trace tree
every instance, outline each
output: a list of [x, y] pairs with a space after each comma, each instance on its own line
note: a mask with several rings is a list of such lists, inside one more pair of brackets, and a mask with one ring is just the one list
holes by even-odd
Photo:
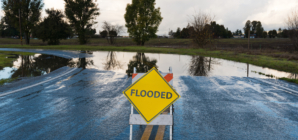
[[168, 34], [168, 35], [173, 37], [174, 33], [173, 30], [170, 30]]
[[265, 38], [267, 38], [267, 32], [265, 31], [263, 31], [262, 37]]
[[242, 33], [240, 32], [242, 31], [237, 29], [233, 34], [234, 35], [241, 35]]
[[0, 24], [0, 36], [3, 37], [3, 33], [5, 29], [4, 21], [3, 23], [1, 19]]
[[106, 35], [108, 43], [113, 44], [115, 43], [115, 36], [116, 38], [118, 34], [123, 30], [123, 26], [115, 25], [113, 25], [105, 21], [104, 20], [102, 28], [107, 32], [107, 35]]
[[245, 34], [245, 38], [248, 38], [250, 35], [252, 25], [251, 24], [250, 20], [249, 19], [246, 23], [244, 28], [243, 29]]
[[46, 13], [48, 14], [48, 17], [44, 18], [44, 20], [37, 26], [36, 35], [38, 38], [43, 40], [43, 42], [48, 41], [48, 44], [51, 45], [56, 45], [60, 44], [60, 40], [62, 39], [66, 39], [71, 36], [72, 36], [72, 30], [68, 23], [62, 19], [65, 17], [62, 12], [63, 11], [51, 9], [46, 9]]
[[109, 33], [105, 30], [101, 32], [100, 31], [100, 35], [102, 38], [106, 38], [108, 34]]
[[87, 28], [86, 34], [90, 36], [94, 36], [96, 33], [96, 29], [89, 28], [88, 30]]
[[269, 38], [273, 38], [273, 31], [271, 29], [268, 33]]
[[176, 38], [181, 38], [181, 31], [180, 27], [178, 27], [174, 36]]
[[256, 33], [258, 23], [260, 22], [256, 21], [252, 21], [251, 24], [251, 31], [254, 33]]
[[24, 32], [26, 44], [30, 44], [30, 37], [32, 30], [37, 24], [40, 19], [41, 13], [41, 11], [44, 5], [42, 1], [43, 0], [2, 0], [2, 7], [5, 14], [5, 22], [19, 31], [20, 27], [23, 32]]
[[287, 23], [288, 33], [288, 35], [292, 42], [294, 50], [297, 51], [298, 51], [298, 11], [292, 11], [290, 15], [289, 13], [286, 23]]
[[280, 38], [282, 37], [282, 29], [280, 28], [279, 27], [277, 35], [279, 39]]
[[101, 15], [100, 14], [98, 6], [93, 0], [64, 0], [65, 2], [65, 14], [70, 23], [70, 25], [74, 28], [77, 35], [78, 35], [80, 45], [81, 44], [86, 44], [88, 40], [90, 37], [88, 30], [90, 31], [92, 26], [97, 23], [95, 20], [97, 16]]
[[210, 27], [213, 34], [213, 38], [230, 38], [234, 35], [230, 35], [232, 34], [231, 31], [228, 30], [228, 28], [225, 28], [224, 25], [220, 25], [215, 23], [217, 22], [213, 21], [210, 23]]
[[232, 38], [233, 36], [232, 32], [228, 30], [227, 33], [227, 38]]
[[17, 29], [5, 23], [4, 18], [5, 20], [5, 17], [1, 19], [0, 24], [0, 36], [2, 37], [6, 37], [19, 36], [20, 34]]
[[276, 38], [277, 36], [277, 31], [274, 29], [272, 32], [273, 38]]
[[289, 35], [288, 37], [289, 33], [287, 29], [283, 29], [281, 35], [281, 37], [285, 38], [289, 38]]
[[189, 28], [192, 28], [190, 27], [186, 28], [183, 28], [180, 34], [180, 37], [183, 38], [190, 38], [189, 32]]
[[163, 18], [161, 16], [160, 8], [155, 8], [155, 0], [132, 0], [132, 4], [127, 4], [126, 11], [125, 15], [124, 15], [126, 23], [125, 27], [126, 26], [128, 30], [129, 35], [137, 44], [138, 45], [144, 45], [147, 40], [148, 42], [150, 38], [156, 37], [156, 32], [158, 31], [158, 27], [160, 24]]
[[191, 23], [190, 23], [193, 29], [189, 31], [190, 33], [190, 35], [194, 43], [199, 47], [203, 47], [208, 44], [211, 43], [212, 35], [212, 29], [210, 25], [208, 24], [213, 20], [212, 16], [206, 13], [200, 12], [193, 16]]
[[263, 29], [262, 25], [260, 21], [258, 21], [255, 28], [256, 28], [254, 33], [256, 34], [256, 38], [262, 38], [264, 30], [264, 27]]

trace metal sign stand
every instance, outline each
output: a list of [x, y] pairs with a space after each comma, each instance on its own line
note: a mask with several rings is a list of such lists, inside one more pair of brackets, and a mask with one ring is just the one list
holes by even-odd
[[[160, 115], [154, 120], [151, 123], [147, 124], [139, 114], [134, 114], [133, 112], [134, 108], [132, 104], [131, 105], [131, 111], [129, 123], [130, 123], [130, 140], [132, 140], [133, 134], [133, 125], [168, 125], [170, 126], [170, 130], [169, 134], [170, 136], [170, 140], [172, 140], [172, 133], [173, 121], [173, 117], [172, 112], [173, 114], [172, 108], [172, 104], [170, 107], [170, 114], [168, 115]], [[144, 75], [146, 73], [136, 73], [136, 68], [134, 67], [133, 73], [138, 75], [138, 77], [140, 77]], [[168, 74], [172, 74], [172, 69], [170, 66], [169, 71], [169, 73], [162, 73], [163, 77], [164, 76]], [[172, 87], [173, 85], [173, 80], [172, 79], [169, 83]], [[139, 78], [133, 78], [132, 83], [133, 83]]]

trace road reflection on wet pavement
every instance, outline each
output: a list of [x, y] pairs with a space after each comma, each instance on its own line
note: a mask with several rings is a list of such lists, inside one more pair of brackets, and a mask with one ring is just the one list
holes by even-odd
[[[5, 86], [0, 86], [0, 139], [129, 139], [129, 125], [130, 103], [122, 93], [132, 82], [126, 73], [102, 70], [91, 68], [84, 69], [84, 67], [74, 68], [62, 67], [49, 74], [29, 79], [22, 80]], [[298, 87], [297, 85], [274, 79], [266, 79], [242, 77], [220, 76], [207, 77], [193, 76], [174, 76], [174, 87], [181, 96], [179, 100], [174, 103], [174, 115], [173, 138], [176, 139], [298, 139]], [[146, 126], [134, 126], [133, 133], [135, 139], [141, 138]], [[169, 127], [165, 128], [164, 140], [169, 138]], [[153, 134], [157, 132], [157, 127], [153, 127]], [[36, 84], [36, 86], [29, 88], [25, 87]], [[14, 91], [18, 89], [24, 89], [20, 91]], [[41, 83], [46, 80], [47, 82]]]

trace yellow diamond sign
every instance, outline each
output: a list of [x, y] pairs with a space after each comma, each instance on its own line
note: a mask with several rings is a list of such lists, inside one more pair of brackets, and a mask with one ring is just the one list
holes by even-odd
[[180, 98], [180, 96], [173, 88], [155, 68], [154, 68], [140, 78], [129, 87], [125, 90], [124, 89], [123, 93], [131, 103], [134, 107], [144, 119], [147, 123], [149, 123], [153, 120], [165, 110], [173, 104], [176, 100]]

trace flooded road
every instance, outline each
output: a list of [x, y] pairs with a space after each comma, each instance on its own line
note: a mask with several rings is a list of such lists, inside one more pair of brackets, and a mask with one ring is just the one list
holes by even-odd
[[[128, 66], [138, 66], [138, 70], [146, 70], [155, 65], [163, 72], [168, 72], [169, 65], [173, 66], [174, 78], [174, 87], [182, 97], [174, 104], [174, 115], [173, 138], [178, 139], [298, 139], [298, 85], [274, 79], [263, 79], [259, 77], [247, 77], [244, 69], [237, 69], [229, 73], [240, 73], [245, 76], [216, 75], [215, 68], [220, 62], [212, 59], [213, 63], [209, 70], [208, 64], [196, 68], [199, 60], [191, 64], [193, 56], [185, 56], [184, 61], [189, 60], [185, 67], [173, 64], [185, 63], [169, 57], [169, 62], [158, 60], [158, 54], [145, 54], [127, 53], [122, 56], [118, 53], [116, 61], [105, 61], [110, 52], [94, 52], [93, 55], [73, 52], [50, 51], [51, 55], [60, 56], [67, 55], [71, 56], [72, 61], [77, 62], [75, 67], [61, 67], [45, 75], [23, 80], [0, 87], [0, 139], [129, 139], [129, 125], [130, 103], [121, 92], [131, 84], [130, 72]], [[142, 126], [134, 126], [134, 139], [140, 139], [146, 127]], [[166, 126], [164, 140], [169, 138], [169, 130]], [[156, 134], [157, 127], [153, 126], [152, 135]], [[195, 75], [206, 74], [205, 66], [209, 77]], [[143, 66], [144, 58], [148, 64]], [[47, 53], [38, 51], [41, 55]], [[119, 63], [125, 66], [114, 65]], [[100, 55], [95, 53], [104, 53]]]

